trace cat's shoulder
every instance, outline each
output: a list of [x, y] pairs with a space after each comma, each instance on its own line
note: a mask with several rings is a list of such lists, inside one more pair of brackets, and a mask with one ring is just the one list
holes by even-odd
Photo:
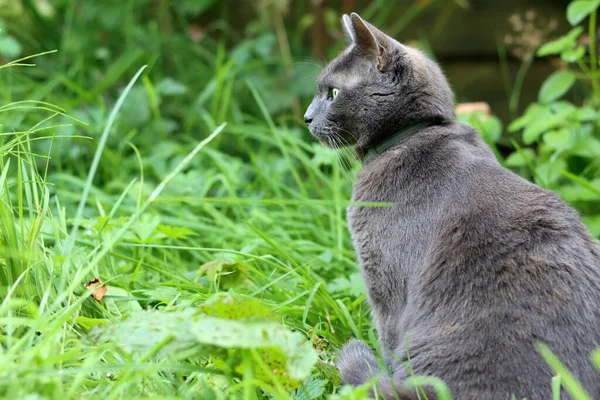
[[472, 146], [477, 147], [485, 146], [485, 143], [478, 132], [471, 126], [460, 122], [450, 122], [448, 123], [431, 126], [431, 135], [441, 141], [454, 144], [461, 143]]
[[484, 141], [479, 133], [472, 127], [466, 124], [457, 122], [433, 126], [428, 138], [424, 136], [422, 145], [428, 147], [429, 151], [435, 152], [434, 158], [439, 159], [446, 159], [451, 158], [453, 162], [464, 161], [472, 161], [497, 163], [496, 157], [488, 144]]

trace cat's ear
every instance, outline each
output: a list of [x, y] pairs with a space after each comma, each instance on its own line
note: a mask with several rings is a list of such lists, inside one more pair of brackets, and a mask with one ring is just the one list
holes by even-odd
[[353, 34], [353, 41], [367, 56], [377, 62], [378, 69], [383, 69], [389, 59], [389, 53], [391, 49], [392, 43], [391, 39], [372, 25], [364, 20], [356, 13], [352, 13], [350, 18]]
[[342, 17], [342, 24], [344, 31], [346, 37], [350, 44], [354, 43], [355, 41], [355, 35], [354, 30], [351, 19], [346, 13]]

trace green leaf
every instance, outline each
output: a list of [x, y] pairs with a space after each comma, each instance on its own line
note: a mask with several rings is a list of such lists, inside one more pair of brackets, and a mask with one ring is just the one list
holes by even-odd
[[208, 10], [218, 1], [215, 0], [181, 0], [178, 2], [176, 2], [176, 6], [173, 7], [180, 7], [183, 12], [189, 16], [196, 17]]
[[548, 103], [559, 98], [567, 92], [572, 87], [576, 80], [576, 76], [573, 72], [566, 70], [561, 70], [555, 72], [548, 77], [542, 85], [539, 93], [538, 98], [541, 103]]
[[135, 222], [131, 229], [139, 239], [143, 243], [149, 242], [149, 239], [153, 237], [156, 229], [160, 223], [160, 217], [156, 215], [145, 214], [136, 222]]
[[592, 216], [586, 216], [582, 217], [583, 222], [587, 225], [590, 230], [590, 231], [594, 237], [598, 238], [600, 235], [600, 215], [594, 215]]
[[237, 297], [227, 293], [217, 293], [199, 307], [199, 311], [207, 315], [230, 320], [243, 320], [247, 321], [259, 319], [274, 319], [274, 314], [272, 308], [260, 300], [252, 298], [247, 298]]
[[157, 84], [156, 88], [156, 92], [162, 95], [169, 96], [179, 95], [187, 93], [188, 88], [184, 84], [170, 77], [166, 77]]
[[578, 46], [577, 48], [573, 49], [568, 49], [562, 52], [561, 54], [561, 58], [565, 61], [571, 63], [575, 62], [582, 58], [587, 50], [582, 46]]
[[[237, 321], [199, 314], [192, 309], [182, 311], [173, 312], [157, 311], [138, 311], [126, 320], [112, 327], [91, 331], [96, 339], [117, 344], [128, 352], [144, 353], [152, 349], [159, 351], [159, 355], [176, 357], [193, 347], [206, 348], [218, 348], [235, 350], [254, 349], [267, 358], [266, 362], [277, 362], [282, 365], [290, 378], [301, 380], [310, 375], [310, 370], [317, 360], [317, 355], [310, 343], [302, 333], [291, 331], [278, 322], [270, 321]], [[210, 354], [215, 354], [214, 349]], [[256, 366], [258, 372], [260, 367]]]
[[[248, 266], [241, 262], [236, 262], [224, 260], [215, 260], [203, 264], [199, 269], [196, 275], [200, 278], [205, 276], [208, 282], [218, 285], [219, 288], [226, 290], [243, 284], [248, 278]], [[236, 312], [244, 313], [244, 307], [240, 305], [236, 304], [233, 307]], [[252, 306], [251, 311], [256, 314], [256, 307]], [[224, 315], [215, 315], [220, 317], [224, 317]], [[209, 311], [208, 314], [213, 315]]]
[[539, 48], [536, 53], [537, 57], [542, 57], [553, 54], [559, 54], [565, 51], [570, 50], [574, 47], [575, 43], [574, 41], [569, 41], [566, 37], [562, 37], [558, 39], [547, 43], [546, 43]]
[[535, 153], [532, 149], [528, 148], [523, 148], [521, 152], [516, 151], [509, 155], [505, 161], [505, 165], [511, 167], [524, 167], [533, 161], [535, 157]]
[[104, 300], [107, 310], [108, 310], [115, 315], [121, 315], [128, 316], [133, 313], [142, 309], [138, 301], [133, 298], [129, 292], [121, 288], [112, 286], [108, 286], [108, 290]]
[[571, 148], [570, 153], [589, 158], [597, 158], [600, 153], [600, 140], [590, 136], [577, 140], [573, 147]]
[[541, 134], [566, 122], [568, 119], [576, 110], [572, 107], [560, 107], [558, 111], [548, 109], [543, 113], [538, 118], [534, 120], [524, 129], [522, 137], [525, 144], [531, 144], [535, 142]]
[[576, 25], [589, 15], [592, 12], [597, 9], [600, 4], [600, 0], [577, 0], [570, 3], [567, 8], [567, 19], [572, 26]]
[[97, 326], [106, 326], [110, 325], [109, 321], [103, 319], [99, 319], [91, 318], [83, 316], [77, 316], [75, 322], [80, 325], [86, 329], [89, 330]]
[[354, 273], [348, 278], [342, 277], [336, 278], [327, 284], [327, 291], [330, 293], [342, 293], [351, 295], [355, 297], [358, 297], [364, 293], [364, 282], [362, 278], [362, 274], [358, 273]]
[[561, 157], [552, 162], [550, 161], [539, 163], [535, 169], [535, 175], [541, 179], [542, 183], [546, 186], [550, 186], [556, 183], [562, 176], [561, 172], [567, 169], [566, 163]]
[[592, 181], [588, 181], [583, 178], [579, 176], [563, 170], [563, 175], [567, 178], [573, 182], [577, 184], [594, 194], [598, 198], [600, 198], [600, 179], [596, 179]]
[[570, 184], [562, 185], [557, 189], [557, 193], [567, 202], [585, 201], [592, 201], [597, 202], [600, 198], [600, 179], [596, 179], [591, 181], [587, 181], [581, 177], [567, 173], [562, 173], [574, 183]]
[[16, 58], [21, 54], [22, 48], [19, 42], [11, 36], [5, 35], [7, 36], [0, 36], [0, 55], [9, 58]]
[[191, 236], [197, 236], [197, 233], [185, 227], [178, 227], [159, 224], [155, 231], [164, 235], [170, 239], [185, 239]]
[[585, 122], [594, 121], [598, 119], [599, 115], [598, 111], [592, 107], [582, 107], [577, 110], [576, 117], [578, 121]]
[[474, 117], [475, 121], [472, 122], [474, 126], [480, 133], [483, 139], [489, 144], [497, 142], [501, 136], [502, 132], [502, 123], [498, 118], [493, 116], [489, 117], [484, 116]]
[[150, 120], [151, 117], [150, 104], [146, 89], [140, 86], [132, 88], [128, 97], [124, 103], [122, 109], [123, 120], [132, 128], [139, 128]]
[[564, 150], [569, 148], [572, 142], [571, 136], [569, 131], [565, 127], [560, 129], [550, 131], [544, 134], [543, 139], [545, 145], [555, 150]]
[[537, 52], [537, 56], [541, 57], [552, 54], [559, 54], [565, 51], [573, 49], [576, 46], [578, 37], [584, 32], [584, 27], [575, 27], [568, 33], [553, 41], [546, 43], [539, 48]]
[[325, 391], [325, 387], [329, 381], [316, 379], [312, 376], [307, 379], [297, 391], [294, 397], [294, 400], [306, 400], [317, 399], [321, 397]]
[[523, 115], [512, 122], [508, 127], [508, 132], [515, 132], [524, 128], [534, 121], [538, 120], [540, 116], [547, 112], [548, 108], [546, 105], [542, 105], [537, 103], [533, 103], [528, 106]]

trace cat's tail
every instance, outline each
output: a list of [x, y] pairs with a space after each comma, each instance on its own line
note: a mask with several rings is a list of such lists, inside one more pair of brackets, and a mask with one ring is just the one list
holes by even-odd
[[383, 371], [376, 358], [373, 352], [366, 343], [358, 340], [352, 340], [345, 345], [338, 356], [338, 360], [336, 364], [339, 369], [343, 381], [348, 384], [355, 386], [359, 386], [369, 382], [376, 378], [376, 390], [379, 396], [387, 400], [436, 400], [436, 398], [429, 390], [425, 390], [426, 396], [414, 389], [400, 388], [395, 387], [387, 371]]

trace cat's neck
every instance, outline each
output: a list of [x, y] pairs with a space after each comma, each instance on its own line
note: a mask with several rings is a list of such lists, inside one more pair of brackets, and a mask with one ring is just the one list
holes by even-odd
[[439, 121], [434, 119], [428, 119], [423, 121], [407, 125], [385, 139], [363, 150], [366, 152], [361, 158], [362, 163], [366, 164], [372, 159], [383, 153], [402, 140], [415, 134], [420, 130], [429, 126], [440, 123]]
[[426, 118], [415, 122], [402, 124], [400, 128], [394, 131], [362, 143], [357, 143], [354, 148], [355, 151], [359, 159], [364, 164], [365, 164], [396, 145], [398, 143], [416, 134], [421, 130], [429, 126], [442, 124], [444, 122], [438, 118]]

